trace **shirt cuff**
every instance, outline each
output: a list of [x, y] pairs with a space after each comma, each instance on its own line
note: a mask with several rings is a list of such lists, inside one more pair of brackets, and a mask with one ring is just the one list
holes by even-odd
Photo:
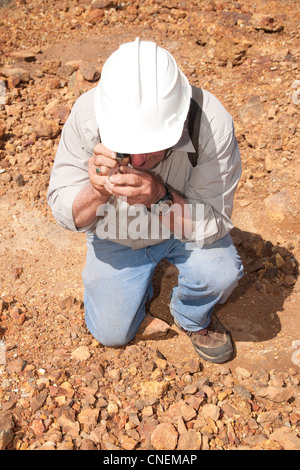
[[92, 223], [84, 227], [77, 228], [74, 221], [73, 212], [73, 203], [76, 197], [82, 189], [82, 186], [69, 186], [71, 187], [60, 188], [60, 190], [51, 195], [48, 199], [48, 202], [51, 209], [54, 217], [58, 224], [64, 228], [71, 231], [80, 232], [85, 232], [91, 229], [97, 222], [99, 218], [95, 219]]

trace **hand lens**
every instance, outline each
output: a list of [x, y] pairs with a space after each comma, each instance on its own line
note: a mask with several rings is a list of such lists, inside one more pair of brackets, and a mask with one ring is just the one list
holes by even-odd
[[119, 162], [123, 162], [121, 161], [125, 158], [129, 158], [130, 156], [130, 154], [124, 153], [116, 153], [116, 160]]
[[[129, 158], [130, 156], [130, 154], [124, 153], [116, 153], [116, 159], [121, 166], [122, 164], [123, 159]], [[122, 174], [123, 172], [121, 171], [119, 165], [118, 167], [111, 169], [110, 170], [108, 176], [109, 181], [110, 181], [110, 177], [114, 174], [118, 173]]]

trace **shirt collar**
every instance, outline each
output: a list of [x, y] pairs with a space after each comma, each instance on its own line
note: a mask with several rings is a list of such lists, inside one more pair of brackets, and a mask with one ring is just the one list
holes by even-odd
[[187, 152], [196, 153], [196, 151], [190, 138], [188, 131], [188, 129], [184, 127], [183, 132], [180, 139], [172, 148], [173, 151], [182, 151]]

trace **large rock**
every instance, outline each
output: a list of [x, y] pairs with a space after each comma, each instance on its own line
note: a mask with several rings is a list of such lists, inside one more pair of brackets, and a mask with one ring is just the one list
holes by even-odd
[[289, 388], [283, 388], [270, 385], [271, 386], [261, 388], [256, 390], [256, 396], [262, 397], [270, 400], [277, 403], [286, 402], [293, 397], [293, 390]]
[[1, 70], [2, 75], [8, 78], [11, 77], [18, 77], [22, 83], [27, 83], [29, 82], [31, 78], [29, 72], [22, 68], [5, 68]]
[[166, 382], [150, 381], [146, 381], [141, 383], [141, 391], [144, 396], [161, 398], [164, 397], [167, 392], [168, 388], [168, 383]]
[[197, 413], [193, 406], [188, 405], [184, 400], [180, 400], [170, 405], [169, 409], [167, 414], [172, 420], [183, 419], [184, 422], [188, 422], [196, 418], [197, 414]]
[[275, 194], [272, 194], [265, 199], [264, 202], [265, 207], [268, 214], [271, 219], [280, 221], [284, 220], [285, 216], [289, 209], [288, 208], [291, 201], [288, 193], [284, 191], [281, 191]]
[[49, 112], [50, 117], [55, 120], [59, 120], [60, 125], [61, 124], [64, 124], [66, 121], [70, 113], [70, 108], [69, 110], [68, 106], [62, 105], [58, 105], [53, 107], [52, 108]]
[[202, 441], [202, 437], [200, 432], [193, 430], [189, 430], [185, 432], [181, 434], [180, 434], [177, 447], [177, 450], [200, 450]]
[[212, 404], [206, 404], [202, 407], [201, 412], [201, 416], [205, 418], [209, 418], [216, 422], [219, 418], [220, 414], [220, 407], [216, 405]]
[[3, 139], [5, 132], [6, 128], [5, 124], [1, 119], [0, 122], [0, 140]]
[[80, 361], [85, 361], [91, 357], [89, 349], [87, 346], [81, 346], [72, 352], [71, 357]]
[[13, 418], [11, 413], [7, 411], [0, 411], [0, 450], [5, 450], [12, 440], [13, 440], [14, 436], [13, 428], [14, 426]]
[[67, 408], [63, 410], [62, 411], [61, 416], [59, 417], [57, 421], [58, 423], [61, 427], [63, 433], [68, 433], [69, 436], [74, 438], [78, 436], [80, 431], [80, 426], [78, 421], [75, 421], [75, 411], [71, 409]]
[[44, 118], [40, 118], [37, 123], [35, 127], [36, 136], [39, 138], [46, 139], [51, 139], [55, 138], [59, 135], [60, 131], [60, 127], [57, 121], [46, 119]]
[[84, 79], [90, 82], [95, 82], [99, 80], [100, 78], [100, 72], [94, 65], [87, 62], [84, 62], [80, 63], [79, 69], [82, 74]]
[[73, 73], [72, 73], [68, 81], [68, 88], [74, 92], [83, 92], [85, 85], [85, 80], [81, 71], [80, 70], [77, 70]]
[[250, 21], [253, 27], [257, 30], [262, 30], [267, 33], [274, 33], [281, 32], [284, 28], [283, 21], [281, 17], [262, 14], [261, 13], [257, 13], [252, 15], [251, 21]]
[[94, 22], [98, 22], [103, 18], [105, 14], [104, 9], [96, 8], [91, 10], [87, 13], [89, 20], [89, 21]]
[[286, 427], [283, 427], [273, 432], [269, 437], [270, 440], [279, 442], [282, 446], [283, 446], [284, 450], [300, 450], [300, 439], [294, 431], [291, 431], [291, 429]]
[[143, 339], [149, 339], [161, 337], [166, 335], [170, 328], [169, 324], [161, 320], [150, 315], [147, 315], [143, 321], [138, 331], [136, 336], [139, 338], [140, 337]]
[[42, 64], [41, 69], [43, 73], [46, 73], [54, 75], [57, 73], [61, 65], [61, 60], [59, 59], [51, 59], [53, 60], [48, 60]]
[[94, 428], [96, 427], [99, 415], [99, 409], [94, 409], [88, 408], [84, 410], [78, 415], [78, 420], [81, 426], [82, 431], [89, 433], [91, 433]]
[[232, 42], [222, 40], [217, 42], [214, 49], [214, 57], [220, 64], [220, 65], [224, 66], [230, 63], [235, 66], [243, 63], [246, 58], [247, 52], [249, 48], [253, 45], [249, 42], [244, 40], [240, 41]]
[[113, 8], [117, 6], [118, 2], [111, 0], [93, 0], [90, 7], [91, 10], [98, 9], [104, 9]]
[[261, 100], [259, 96], [252, 96], [248, 101], [240, 110], [240, 117], [243, 123], [247, 124], [249, 122], [262, 116], [265, 112], [264, 108], [261, 102]]
[[44, 404], [46, 400], [48, 395], [48, 391], [46, 390], [44, 390], [37, 395], [33, 397], [30, 401], [31, 408], [33, 413], [34, 413], [40, 409]]
[[178, 438], [178, 434], [175, 428], [172, 424], [168, 423], [161, 423], [155, 429], [151, 436], [151, 443], [156, 450], [174, 450], [176, 447]]
[[11, 55], [12, 57], [17, 60], [23, 60], [26, 62], [33, 62], [36, 60], [35, 53], [34, 53], [30, 51], [15, 51], [11, 53]]
[[13, 439], [14, 438], [14, 434], [12, 430], [10, 429], [6, 430], [8, 429], [1, 430], [0, 428], [0, 450], [5, 450], [10, 443]]

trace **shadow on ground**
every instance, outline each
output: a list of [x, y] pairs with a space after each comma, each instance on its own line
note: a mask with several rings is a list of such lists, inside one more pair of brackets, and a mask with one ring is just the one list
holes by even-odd
[[[245, 273], [238, 286], [224, 305], [220, 305], [215, 308], [215, 312], [230, 331], [235, 341], [244, 342], [262, 342], [275, 338], [281, 330], [281, 322], [278, 314], [284, 309], [284, 302], [291, 293], [298, 276], [298, 263], [293, 254], [293, 248], [288, 249], [280, 245], [275, 246], [269, 241], [264, 240], [261, 235], [243, 231], [236, 228], [231, 233], [244, 265]], [[159, 264], [153, 279], [154, 296], [147, 304], [147, 312], [173, 325], [174, 321], [168, 306], [172, 289], [177, 283], [178, 269], [164, 260]]]

